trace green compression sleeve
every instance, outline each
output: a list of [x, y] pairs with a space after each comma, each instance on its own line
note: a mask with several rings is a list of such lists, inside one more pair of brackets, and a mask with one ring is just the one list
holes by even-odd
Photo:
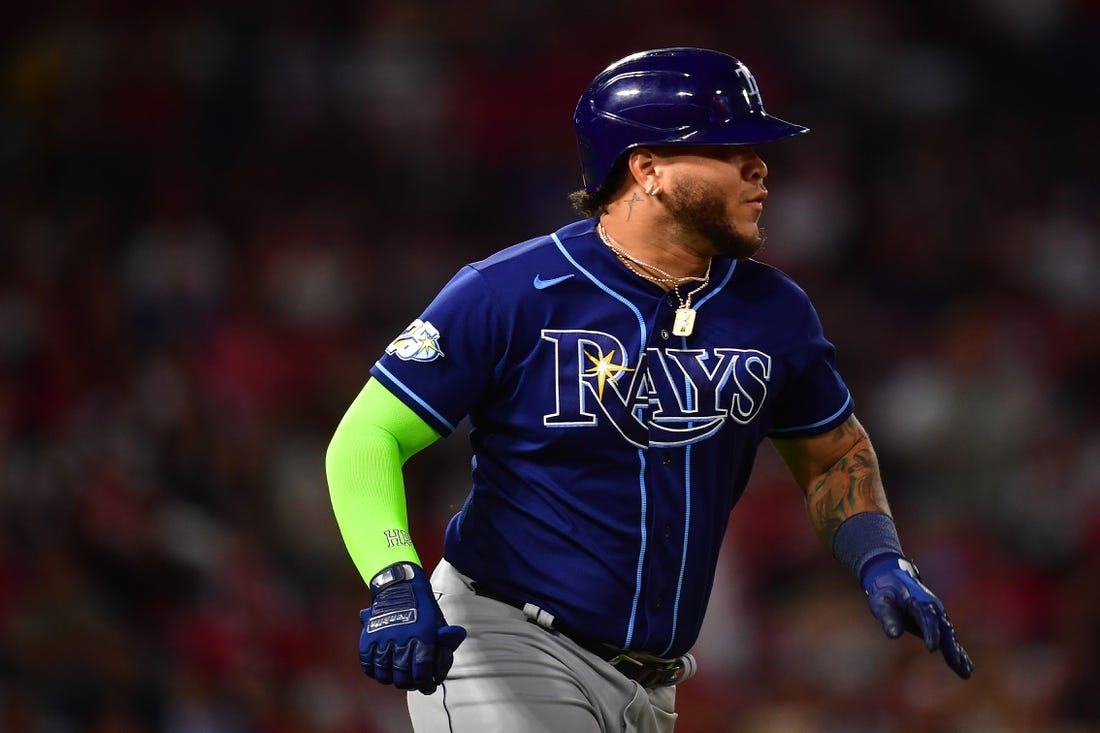
[[356, 567], [366, 582], [388, 565], [402, 561], [420, 562], [409, 534], [402, 466], [408, 458], [437, 440], [440, 435], [379, 382], [371, 378], [353, 402], [336, 429], [328, 447], [325, 464], [331, 502], [343, 540]]

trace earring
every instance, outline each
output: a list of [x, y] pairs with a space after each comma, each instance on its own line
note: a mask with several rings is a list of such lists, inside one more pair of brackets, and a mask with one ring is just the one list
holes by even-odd
[[650, 196], [655, 196], [661, 194], [661, 189], [660, 185], [653, 185], [645, 188], [645, 193]]

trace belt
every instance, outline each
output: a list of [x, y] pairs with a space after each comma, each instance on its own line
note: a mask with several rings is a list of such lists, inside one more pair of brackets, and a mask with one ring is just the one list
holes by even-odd
[[583, 648], [604, 660], [624, 676], [645, 688], [660, 687], [674, 685], [684, 681], [695, 674], [697, 667], [694, 657], [689, 653], [674, 659], [664, 659], [629, 651], [587, 638], [571, 629], [537, 606], [510, 598], [485, 588], [474, 581], [471, 586], [477, 595], [495, 600], [523, 611], [529, 620], [546, 629], [558, 632], [568, 637]]

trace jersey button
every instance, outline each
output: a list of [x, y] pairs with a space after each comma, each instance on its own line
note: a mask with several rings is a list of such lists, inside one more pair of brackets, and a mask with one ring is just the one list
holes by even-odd
[[662, 461], [666, 466], [672, 462], [672, 456], [666, 451], [662, 457]]
[[663, 340], [668, 340], [670, 336], [669, 330], [665, 329], [660, 330], [660, 335]]
[[670, 524], [666, 524], [664, 528], [664, 536], [667, 538], [671, 537], [672, 531], [672, 529]]
[[678, 306], [678, 301], [674, 294], [671, 291], [666, 297], [666, 302], [671, 306]]
[[660, 596], [656, 596], [654, 604], [655, 608], [660, 608], [662, 604], [662, 597]]

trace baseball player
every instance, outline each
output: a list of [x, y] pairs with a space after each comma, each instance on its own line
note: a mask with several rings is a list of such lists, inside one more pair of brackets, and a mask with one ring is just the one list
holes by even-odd
[[[466, 733], [553, 731], [672, 731], [675, 688], [696, 671], [690, 651], [700, 630], [730, 512], [747, 483], [759, 443], [770, 439], [804, 493], [810, 522], [825, 546], [862, 584], [872, 613], [890, 638], [913, 631], [963, 679], [973, 668], [938, 598], [925, 586], [902, 550], [867, 433], [854, 415], [853, 399], [835, 367], [834, 351], [806, 294], [783, 273], [751, 258], [764, 241], [758, 222], [765, 204], [767, 168], [755, 146], [808, 131], [766, 113], [757, 83], [745, 64], [723, 53], [691, 47], [638, 52], [609, 66], [583, 91], [574, 116], [585, 188], [570, 197], [586, 218], [462, 268], [420, 315], [387, 347], [332, 437], [326, 462], [333, 508], [350, 555], [369, 586], [373, 603], [361, 612], [360, 661], [367, 676], [406, 690], [414, 729]], [[409, 536], [401, 467], [408, 458], [452, 430], [468, 416], [473, 457], [470, 495], [446, 528], [443, 559], [428, 579]]]

